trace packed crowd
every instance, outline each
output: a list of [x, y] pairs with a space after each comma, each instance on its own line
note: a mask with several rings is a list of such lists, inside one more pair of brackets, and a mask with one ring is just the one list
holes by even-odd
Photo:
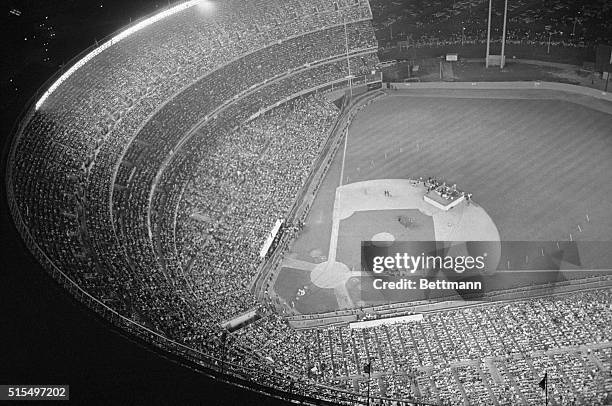
[[[488, 1], [474, 0], [402, 1], [398, 2], [372, 1], [372, 9], [377, 35], [381, 41], [389, 41], [393, 35], [394, 39], [408, 40], [417, 45], [424, 46], [436, 44], [480, 43], [487, 39]], [[508, 40], [531, 45], [547, 44], [550, 36], [555, 45], [583, 47], [612, 40], [612, 33], [607, 22], [612, 15], [612, 10], [605, 0], [583, 3], [562, 0], [553, 3], [536, 0], [520, 0], [508, 2]], [[503, 0], [495, 0], [493, 4], [493, 13], [492, 36], [499, 41], [503, 19], [504, 5]]]
[[[181, 268], [188, 269], [188, 277], [205, 304], [215, 309], [217, 318], [229, 317], [253, 305], [253, 300], [246, 292], [246, 286], [254, 276], [260, 262], [259, 252], [267, 234], [272, 228], [277, 219], [285, 219], [314, 163], [338, 114], [337, 108], [321, 96], [308, 96], [281, 106], [246, 124], [236, 131], [219, 138], [211, 148], [203, 149], [205, 156], [198, 158], [199, 164], [179, 203], [176, 224], [168, 229], [176, 229], [177, 253]], [[206, 213], [206, 218], [194, 218], [193, 213]]]
[[[303, 167], [317, 152], [308, 135], [318, 138], [330, 125], [331, 106], [324, 104], [299, 104], [295, 106], [294, 119], [281, 124], [290, 113], [281, 109], [281, 116], [273, 114], [260, 116], [263, 123], [270, 119], [274, 125], [267, 127], [271, 140], [267, 147], [273, 150], [259, 159], [248, 153], [256, 146], [249, 143], [242, 145], [245, 151], [236, 150], [238, 137], [256, 137], [257, 131], [241, 133], [224, 142], [223, 134], [232, 134], [231, 126], [248, 118], [248, 113], [257, 111], [258, 106], [273, 104], [269, 97], [281, 98], [290, 96], [300, 88], [307, 89], [345, 76], [345, 61], [320, 65], [296, 74], [285, 80], [278, 80], [226, 107], [209, 126], [201, 127], [184, 145], [181, 152], [167, 169], [159, 182], [151, 209], [152, 228], [149, 237], [145, 225], [147, 189], [134, 190], [126, 189], [116, 201], [116, 205], [126, 204], [116, 228], [126, 237], [124, 248], [140, 269], [159, 271], [153, 283], [158, 290], [153, 293], [160, 298], [160, 305], [171, 302], [174, 310], [167, 312], [161, 307], [151, 310], [142, 308], [141, 314], [164, 314], [164, 320], [150, 320], [156, 328], [170, 337], [187, 342], [209, 352], [218, 350], [220, 344], [209, 339], [214, 336], [212, 323], [256, 304], [246, 291], [247, 277], [253, 277], [256, 263], [244, 261], [255, 258], [265, 233], [276, 219], [272, 214], [262, 211], [266, 206], [256, 209], [256, 203], [271, 204], [266, 198], [272, 191], [280, 203], [293, 196], [300, 184], [293, 182], [309, 171]], [[210, 170], [201, 182], [218, 179], [221, 184], [206, 191], [206, 196], [214, 201], [230, 203], [214, 231], [216, 241], [185, 261], [181, 251], [189, 248], [190, 241], [175, 237], [169, 231], [175, 229], [175, 222], [180, 224], [172, 214], [185, 213], [176, 206], [182, 196], [189, 196], [194, 190], [182, 188], [188, 177], [197, 172], [197, 163], [211, 160], [219, 166], [205, 166]], [[155, 166], [149, 166], [153, 160], [163, 158], [147, 153], [145, 171], [131, 173], [132, 181], [147, 184], [135, 176], [154, 176]], [[255, 200], [252, 208], [244, 204], [257, 195], [266, 182], [275, 182], [262, 189], [262, 201]], [[362, 57], [353, 59], [355, 73], [359, 71], [359, 66], [372, 66], [375, 60], [364, 64]], [[250, 227], [255, 227], [261, 237], [260, 241], [250, 240], [253, 232]], [[211, 217], [219, 214], [217, 205], [204, 215]], [[154, 301], [146, 292], [141, 302], [148, 304]], [[175, 319], [167, 320], [167, 313], [175, 313]], [[242, 160], [226, 154], [234, 153], [246, 159]], [[253, 179], [245, 177], [247, 173], [254, 175]], [[300, 156], [299, 161], [286, 161]], [[176, 300], [169, 300], [168, 295], [175, 296]], [[266, 180], [262, 175], [275, 176]], [[267, 166], [271, 169], [269, 173], [263, 169]], [[291, 148], [300, 148], [299, 154]], [[293, 179], [287, 175], [292, 174], [298, 178]], [[293, 172], [283, 172], [291, 167]], [[266, 218], [266, 223], [256, 222]], [[233, 177], [226, 177], [235, 170]], [[242, 129], [251, 129], [250, 124]], [[278, 180], [282, 173], [283, 182]]]
[[[216, 321], [255, 304], [246, 293], [246, 278], [253, 275], [253, 263], [243, 268], [245, 258], [257, 251], [259, 241], [250, 238], [260, 236], [273, 218], [285, 214], [338, 110], [320, 98], [307, 97], [262, 115], [265, 110], [332, 82], [346, 87], [349, 70], [360, 84], [378, 62], [369, 6], [364, 0], [328, 1], [234, 0], [217, 4], [211, 16], [194, 7], [173, 15], [123, 39], [80, 67], [23, 121], [11, 160], [11, 200], [37, 249], [87, 292], [121, 314], [169, 338], [208, 354], [220, 356], [221, 341]], [[225, 201], [228, 212], [216, 213], [213, 206], [206, 216], [223, 215], [214, 234], [220, 247], [209, 256], [190, 256], [197, 244], [188, 230], [179, 227], [179, 240], [175, 239], [174, 226], [188, 220], [167, 215], [166, 209], [177, 207], [184, 193], [192, 204], [208, 205], [186, 186], [202, 159], [214, 160], [218, 167], [205, 166], [202, 171], [224, 185], [214, 197], [214, 202]], [[239, 347], [229, 350], [227, 356], [253, 371], [255, 381], [267, 381], [270, 371]], [[242, 188], [241, 195], [227, 196], [232, 186]], [[294, 120], [285, 123], [281, 114], [294, 116]], [[215, 296], [209, 295], [214, 280]], [[257, 146], [260, 156], [251, 154]], [[238, 156], [214, 155], [222, 152]], [[250, 145], [258, 140], [265, 144]]]
[[610, 370], [612, 363], [612, 322], [612, 290], [603, 289], [566, 295], [427, 313], [421, 323], [386, 325], [368, 329], [350, 330], [347, 325], [308, 330], [294, 330], [276, 316], [269, 316], [233, 334], [235, 339], [256, 350], [259, 356], [271, 358], [273, 362], [317, 382], [331, 384], [345, 389], [357, 387], [365, 394], [368, 377], [363, 366], [370, 364], [370, 390], [373, 395], [393, 399], [419, 399], [439, 404], [460, 404], [466, 401], [470, 405], [542, 403], [544, 394], [538, 383], [548, 373], [549, 397], [559, 404], [602, 404], [612, 385]]
[[[331, 12], [330, 5], [318, 4], [319, 14], [330, 17], [313, 22], [309, 13], [302, 22], [293, 15], [303, 6], [294, 6], [290, 14], [276, 15], [288, 24], [284, 33], [280, 19], [274, 37], [261, 27], [261, 35], [246, 35], [244, 41], [224, 42], [220, 48], [209, 42], [228, 38], [238, 22], [231, 4], [217, 10], [214, 24], [191, 10], [180, 16], [181, 23], [163, 21], [144, 35], [135, 34], [81, 68], [59, 88], [27, 124], [24, 133], [33, 135], [21, 137], [15, 160], [15, 193], [24, 219], [37, 240], [51, 249], [46, 250], [53, 260], [74, 272], [72, 276], [106, 300], [114, 301], [122, 297], [107, 287], [112, 280], [124, 278], [125, 263], [116, 270], [114, 266], [123, 254], [114, 242], [117, 237], [108, 202], [110, 194], [126, 190], [126, 185], [136, 178], [135, 168], [145, 162], [158, 140], [144, 141], [136, 139], [131, 149], [123, 150], [149, 113], [196, 77], [229, 60], [244, 48], [251, 51], [285, 36], [317, 29], [345, 18], [357, 19], [368, 16], [367, 4], [353, 3], [340, 10]], [[234, 66], [213, 79], [220, 85], [207, 87], [215, 92], [210, 106], [220, 102], [229, 89], [223, 87], [224, 82], [237, 85], [230, 94], [249, 87], [249, 82], [229, 79], [253, 77], [253, 70], [266, 71], [259, 76], [267, 80], [288, 70], [344, 53], [343, 27], [333, 27], [274, 45], [275, 49], [261, 51], [240, 66], [245, 72]], [[371, 27], [367, 22], [348, 24], [349, 46], [352, 50], [366, 49], [374, 43]], [[304, 76], [308, 84], [316, 84], [316, 71]], [[328, 63], [328, 77], [342, 70]], [[47, 218], [56, 228], [37, 223], [38, 218]], [[254, 3], [251, 16], [265, 17]], [[269, 58], [270, 52], [277, 52], [280, 58]], [[193, 39], [193, 44], [186, 43], [184, 34]], [[53, 134], [53, 137], [38, 137], [34, 134]], [[244, 32], [254, 29], [245, 22]], [[279, 61], [278, 66], [270, 66], [270, 60]], [[199, 93], [192, 102], [200, 102]], [[116, 172], [117, 183], [111, 182]], [[117, 167], [118, 157], [124, 158]], [[176, 30], [177, 25], [187, 32]], [[268, 100], [260, 96], [262, 104]]]
[[[120, 180], [128, 179], [152, 145], [136, 141], [137, 147], [146, 153], [140, 154], [124, 150], [144, 121], [168, 99], [200, 77], [236, 58], [240, 54], [276, 44], [282, 58], [260, 57], [267, 52], [259, 52], [259, 63], [251, 66], [246, 78], [255, 69], [264, 70], [272, 59], [285, 62], [276, 73], [337, 54], [344, 55], [344, 38], [335, 38], [344, 29], [334, 28], [291, 41], [284, 47], [277, 42], [292, 36], [332, 27], [347, 20], [350, 48], [356, 49], [372, 42], [371, 28], [354, 22], [369, 17], [368, 4], [351, 2], [336, 12], [331, 3], [322, 1], [315, 4], [319, 11], [296, 15], [296, 11], [310, 7], [298, 1], [282, 4], [267, 0], [253, 2], [236, 1], [219, 4], [215, 11], [214, 20], [205, 16], [196, 8], [189, 9], [132, 35], [107, 50], [80, 68], [50, 96], [38, 112], [28, 121], [15, 156], [15, 177], [15, 193], [21, 209], [30, 220], [51, 215], [58, 227], [36, 227], [34, 223], [27, 223], [38, 241], [57, 245], [47, 253], [60, 263], [71, 263], [70, 269], [87, 269], [89, 274], [97, 274], [92, 268], [99, 258], [90, 259], [93, 252], [101, 252], [102, 261], [117, 254], [110, 209], [107, 203], [112, 192], [115, 171]], [[92, 247], [84, 249], [83, 229], [98, 237], [90, 241]], [[249, 18], [239, 18], [236, 10], [242, 10]], [[119, 157], [126, 157], [124, 164], [117, 168]], [[38, 137], [37, 134], [53, 134], [53, 137]], [[273, 29], [269, 18], [276, 18]], [[313, 43], [319, 46], [315, 49], [307, 48]], [[275, 13], [265, 14], [272, 8], [276, 9]], [[84, 212], [75, 222], [79, 210]], [[116, 183], [119, 189], [127, 183]], [[312, 58], [305, 50], [315, 53]], [[358, 29], [364, 30], [360, 39]]]
[[[151, 133], [159, 135], [154, 155], [149, 147], [146, 154], [146, 160], [132, 175], [131, 184], [144, 186], [127, 189], [113, 197], [118, 230], [122, 231], [119, 239], [126, 239], [123, 244], [131, 258], [138, 258], [139, 265], [146, 269], [156, 269], [158, 257], [169, 263], [161, 268], [167, 270], [174, 269], [172, 276], [183, 272], [178, 261], [171, 261], [171, 253], [177, 254], [176, 245], [168, 232], [174, 228], [174, 216], [169, 215], [177, 212], [176, 206], [181, 190], [187, 179], [195, 172], [197, 163], [208, 158], [208, 150], [216, 151], [219, 145], [218, 136], [230, 132], [233, 126], [245, 120], [263, 106], [270, 105], [293, 94], [343, 77], [346, 71], [345, 60], [313, 67], [282, 80], [274, 81], [229, 105], [206, 125], [200, 128], [184, 141], [180, 154], [176, 155], [157, 183], [154, 191], [144, 185], [152, 185], [173, 145], [189, 130], [190, 122], [194, 127], [198, 120], [196, 115], [189, 117], [202, 107], [195, 102], [191, 105], [193, 110], [184, 110], [188, 115], [175, 114], [171, 112], [159, 112], [165, 115], [164, 120], [153, 120], [145, 126], [144, 136], [148, 138], [145, 142], [154, 143]], [[241, 168], [241, 178], [246, 172], [247, 161], [242, 162], [231, 156], [223, 156], [226, 165], [235, 165]], [[235, 215], [247, 223], [252, 221], [246, 208], [236, 204]], [[237, 245], [233, 256], [243, 255]], [[363, 63], [360, 58], [353, 61], [356, 66]], [[230, 230], [234, 223], [229, 223], [222, 226]], [[253, 185], [252, 193], [257, 194], [257, 185]], [[206, 215], [216, 215], [214, 209]], [[269, 218], [273, 223], [277, 218]], [[228, 199], [233, 196], [223, 196]]]

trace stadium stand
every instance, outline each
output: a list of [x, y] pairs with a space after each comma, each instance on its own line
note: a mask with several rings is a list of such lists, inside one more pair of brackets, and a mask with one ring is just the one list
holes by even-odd
[[[372, 1], [372, 8], [376, 23], [376, 28], [380, 39], [391, 39], [390, 25], [395, 26], [393, 38], [408, 39], [412, 46], [423, 47], [433, 46], [484, 43], [487, 35], [488, 1], [455, 1], [445, 0], [436, 2], [398, 2]], [[549, 40], [553, 46], [585, 48], [601, 42], [610, 42], [609, 32], [606, 28], [610, 10], [603, 1], [595, 1], [587, 3], [579, 3], [568, 1], [559, 1], [554, 4], [531, 0], [521, 0], [508, 3], [508, 26], [507, 39], [509, 44], [523, 44], [532, 46], [547, 45]], [[504, 2], [493, 2], [493, 20], [502, 22]], [[493, 23], [494, 42], [500, 42], [501, 25]]]
[[[207, 354], [222, 356], [218, 320], [256, 304], [245, 288], [244, 278], [253, 277], [257, 239], [270, 222], [287, 211], [339, 111], [321, 97], [306, 94], [333, 82], [345, 87], [350, 72], [356, 85], [378, 62], [369, 6], [365, 1], [337, 2], [261, 1], [235, 1], [220, 3], [211, 11], [187, 6], [137, 30], [76, 63], [38, 101], [23, 121], [12, 149], [9, 182], [12, 206], [33, 250], [92, 297], [146, 329]], [[193, 232], [175, 240], [177, 219], [166, 214], [178, 212], [179, 194], [200, 170], [202, 176], [217, 175], [199, 182], [227, 182], [208, 196], [210, 206], [225, 201], [227, 209], [215, 232], [220, 247], [197, 259], [192, 253], [202, 248], [192, 241]], [[243, 349], [228, 349], [228, 363], [234, 360], [243, 368], [264, 371]], [[195, 191], [198, 179], [188, 188], [183, 210], [207, 204]], [[258, 135], [268, 154], [253, 155], [250, 141]], [[297, 119], [290, 127], [284, 127], [280, 114], [292, 113]], [[268, 192], [278, 197], [276, 209], [265, 205]], [[288, 380], [263, 376], [258, 379], [274, 379], [274, 386], [286, 386]], [[242, 184], [242, 194], [226, 195], [229, 190]], [[253, 171], [236, 174], [236, 168], [251, 167]], [[218, 272], [229, 270], [228, 278], [220, 278]], [[238, 249], [245, 249], [245, 258], [238, 258]], [[182, 214], [178, 222], [181, 226], [187, 220]], [[246, 198], [252, 205], [242, 205]]]
[[[610, 316], [611, 293], [609, 288], [566, 295], [427, 313], [421, 323], [383, 325], [369, 329], [351, 330], [347, 325], [305, 330], [293, 330], [276, 315], [270, 315], [234, 334], [237, 340], [243, 340], [258, 351], [263, 358], [272, 358], [275, 362], [288, 368], [302, 368], [302, 372], [320, 382], [345, 388], [367, 383], [364, 365], [371, 361], [371, 392], [384, 398], [415, 399], [441, 404], [489, 405], [493, 404], [544, 403], [544, 393], [537, 385], [546, 372], [554, 378], [549, 382], [550, 392], [558, 404], [604, 404], [607, 389], [610, 385], [609, 367], [610, 341], [604, 337], [611, 337], [612, 329], [606, 323]], [[593, 351], [584, 346], [603, 344], [601, 349]], [[601, 357], [602, 362], [598, 367], [594, 357]], [[362, 394], [367, 390], [359, 386]]]

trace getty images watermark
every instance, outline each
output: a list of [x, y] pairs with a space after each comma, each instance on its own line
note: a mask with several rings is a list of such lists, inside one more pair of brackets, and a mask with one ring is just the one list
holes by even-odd
[[[423, 252], [419, 255], [412, 255], [406, 252], [401, 253], [397, 252], [393, 255], [386, 256], [380, 255], [372, 257], [372, 274], [379, 275], [385, 273], [411, 276], [418, 272], [422, 274], [432, 270], [436, 270], [461, 274], [467, 271], [485, 271], [485, 260], [489, 253], [485, 252], [479, 256], [461, 255], [427, 255]], [[482, 291], [482, 283], [478, 281], [450, 281], [446, 279], [439, 279], [431, 280], [420, 276], [419, 281], [408, 278], [401, 278], [396, 281], [387, 281], [381, 278], [374, 278], [373, 287], [378, 290], [389, 289], [420, 289], [424, 290], [428, 289], [439, 290], [456, 289]]]
[[[612, 252], [612, 244], [608, 242], [588, 242], [581, 249], [576, 241], [504, 241], [362, 241], [361, 262], [362, 272], [358, 285], [362, 303], [367, 304], [429, 300], [482, 300], [488, 293], [514, 289], [528, 289], [538, 285], [550, 285], [587, 276], [583, 269], [580, 252], [584, 248], [589, 252]], [[610, 258], [604, 258], [598, 267], [610, 269]]]
[[499, 253], [499, 242], [481, 242], [477, 243], [433, 241], [399, 241], [389, 242], [363, 241], [362, 246], [362, 256], [361, 261], [365, 276], [362, 282], [362, 298], [370, 296], [380, 296], [390, 299], [396, 296], [407, 296], [396, 291], [413, 291], [408, 296], [413, 300], [426, 299], [432, 291], [440, 293], [454, 294], [458, 292], [469, 293], [478, 295], [484, 292], [485, 282], [481, 276], [493, 264], [489, 261], [490, 253]]

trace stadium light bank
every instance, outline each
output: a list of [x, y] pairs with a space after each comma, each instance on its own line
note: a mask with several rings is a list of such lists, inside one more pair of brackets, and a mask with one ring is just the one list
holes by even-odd
[[101, 53], [108, 48], [126, 38], [130, 35], [141, 30], [150, 25], [163, 19], [194, 6], [198, 6], [198, 10], [209, 15], [214, 9], [215, 3], [209, 0], [190, 0], [162, 11], [145, 19], [126, 29], [94, 49], [73, 65], [56, 80], [45, 92], [36, 103], [35, 108], [37, 111], [49, 96], [65, 81], [82, 66]]

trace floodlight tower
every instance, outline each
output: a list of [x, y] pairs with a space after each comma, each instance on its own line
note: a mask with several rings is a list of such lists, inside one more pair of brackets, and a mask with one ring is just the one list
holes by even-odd
[[[508, 0], [505, 0], [504, 13], [503, 29], [502, 38], [502, 44], [501, 55], [500, 68], [503, 69], [505, 60], [505, 42], [506, 36], [507, 14]], [[487, 69], [489, 67], [490, 47], [491, 27], [492, 5], [492, 0], [489, 0], [488, 24], [487, 33], [486, 58], [485, 65]]]
[[485, 67], [488, 68], [489, 66], [489, 62], [490, 44], [491, 24], [492, 1], [493, 0], [489, 0], [488, 22], [487, 36], [486, 53]]
[[505, 50], [506, 34], [507, 18], [508, 0], [505, 0], [504, 15], [503, 29], [502, 38], [501, 59], [500, 64], [500, 69], [503, 69], [505, 64]]

